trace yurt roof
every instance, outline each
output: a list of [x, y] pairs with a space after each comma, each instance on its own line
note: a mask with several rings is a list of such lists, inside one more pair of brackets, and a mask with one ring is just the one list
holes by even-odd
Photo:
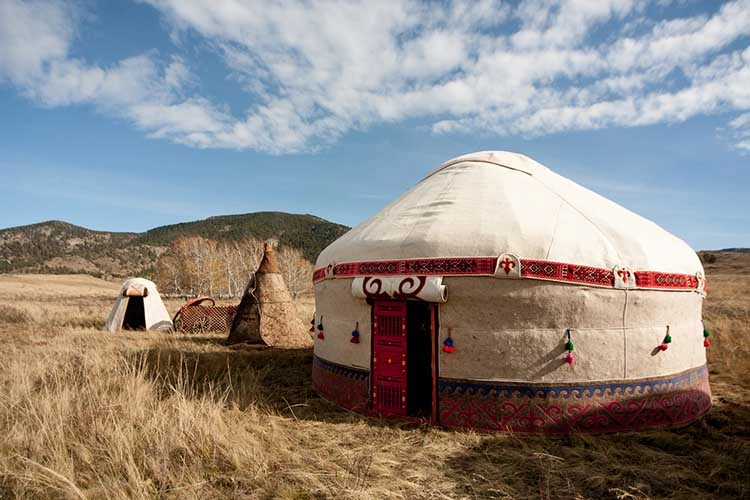
[[316, 268], [349, 262], [458, 257], [493, 256], [512, 254], [522, 259], [566, 263], [610, 270], [618, 266], [629, 269], [695, 275], [703, 271], [700, 261], [689, 245], [652, 222], [556, 173], [525, 155], [502, 151], [486, 151], [464, 155], [445, 162], [400, 197], [328, 246], [319, 256]]
[[122, 286], [123, 288], [134, 285], [150, 287], [154, 290], [156, 287], [155, 283], [147, 279], [143, 278], [128, 278], [123, 282]]

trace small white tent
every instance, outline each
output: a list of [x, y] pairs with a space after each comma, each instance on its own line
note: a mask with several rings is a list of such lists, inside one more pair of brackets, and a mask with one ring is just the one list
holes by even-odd
[[105, 329], [115, 334], [121, 330], [172, 330], [173, 326], [171, 319], [162, 301], [155, 284], [148, 280], [141, 278], [130, 278], [124, 282], [105, 324]]
[[684, 425], [706, 412], [711, 404], [701, 313], [704, 287], [703, 269], [695, 252], [687, 244], [650, 221], [570, 181], [525, 156], [507, 152], [481, 152], [458, 157], [443, 164], [399, 198], [331, 244], [319, 255], [314, 273], [317, 335], [314, 348], [313, 385], [322, 396], [356, 412], [407, 419], [426, 419], [444, 426], [545, 433], [604, 432]]

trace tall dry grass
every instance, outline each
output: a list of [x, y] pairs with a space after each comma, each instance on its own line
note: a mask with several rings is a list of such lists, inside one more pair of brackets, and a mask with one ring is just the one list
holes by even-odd
[[[592, 498], [639, 499], [672, 498], [750, 498], [750, 398], [743, 373], [748, 367], [748, 331], [743, 288], [714, 277], [707, 307], [707, 324], [714, 330], [711, 366], [716, 401], [710, 415], [684, 429], [606, 436], [576, 436], [552, 439], [483, 434], [386, 423], [347, 413], [318, 398], [310, 389], [311, 356], [310, 351], [223, 347], [221, 335], [191, 336], [145, 332], [110, 335], [99, 331], [116, 290], [96, 283], [61, 286], [55, 293], [35, 294], [32, 286], [21, 294], [12, 277], [0, 277], [0, 499], [11, 498], [116, 498], [382, 499], [399, 498]], [[308, 303], [299, 310], [302, 317], [310, 316]], [[180, 303], [167, 304], [172, 312]], [[44, 278], [33, 286], [44, 287]]]

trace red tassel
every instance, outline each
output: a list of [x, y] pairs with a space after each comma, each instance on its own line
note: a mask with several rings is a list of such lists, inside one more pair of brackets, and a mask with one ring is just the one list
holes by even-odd
[[356, 344], [360, 343], [359, 337], [352, 337], [350, 340], [351, 343], [355, 343]]
[[315, 327], [314, 325], [310, 327], [309, 331], [310, 333], [314, 333], [315, 331]]
[[325, 339], [324, 331], [320, 330], [317, 336], [318, 339], [323, 340]]
[[668, 348], [668, 344], [666, 343], [661, 343], [658, 348], [662, 351], [666, 351]]
[[704, 340], [704, 347], [709, 348], [711, 345], [710, 339], [706, 338]]

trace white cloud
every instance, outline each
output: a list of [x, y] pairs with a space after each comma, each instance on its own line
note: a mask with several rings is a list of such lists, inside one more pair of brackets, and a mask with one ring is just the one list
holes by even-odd
[[731, 137], [735, 142], [734, 147], [745, 154], [750, 154], [750, 113], [743, 113], [729, 123]]
[[230, 119], [202, 98], [182, 98], [183, 89], [193, 80], [182, 58], [174, 57], [162, 62], [153, 54], [144, 54], [121, 60], [109, 67], [95, 66], [69, 56], [81, 15], [74, 4], [48, 0], [23, 1], [15, 0], [3, 0], [0, 4], [0, 81], [4, 80], [17, 87], [21, 93], [43, 105], [51, 107], [90, 103], [103, 112], [129, 120], [155, 137], [164, 137], [180, 142], [202, 146], [210, 145], [210, 141], [190, 140], [191, 134], [202, 133], [215, 133], [222, 129]]
[[5, 78], [20, 85], [30, 84], [30, 80], [42, 74], [44, 64], [51, 60], [65, 57], [75, 32], [76, 13], [71, 7], [57, 2], [40, 0], [25, 2], [7, 0], [0, 3], [0, 78]]
[[[139, 54], [104, 69], [70, 57], [80, 16], [65, 4], [49, 1], [6, 0], [0, 4], [0, 78], [18, 87], [24, 94], [45, 105], [93, 104], [99, 110], [128, 119], [151, 136], [199, 147], [252, 149], [276, 153], [315, 149], [335, 141], [350, 130], [415, 118], [430, 123], [435, 133], [476, 132], [535, 135], [564, 131], [678, 122], [709, 113], [750, 111], [750, 0], [727, 1], [712, 13], [665, 20], [648, 16], [665, 10], [650, 8], [647, 0], [531, 0], [514, 7], [500, 0], [432, 2], [428, 4], [405, 0], [382, 2], [339, 0], [282, 0], [275, 2], [240, 0], [146, 0], [169, 22], [175, 40], [187, 32], [196, 35], [222, 58], [231, 77], [227, 82], [240, 85], [255, 103], [244, 116], [229, 115], [228, 107], [195, 94], [199, 83], [189, 69], [189, 56], [160, 58], [156, 53]], [[748, 148], [748, 136], [736, 131], [737, 148]]]

